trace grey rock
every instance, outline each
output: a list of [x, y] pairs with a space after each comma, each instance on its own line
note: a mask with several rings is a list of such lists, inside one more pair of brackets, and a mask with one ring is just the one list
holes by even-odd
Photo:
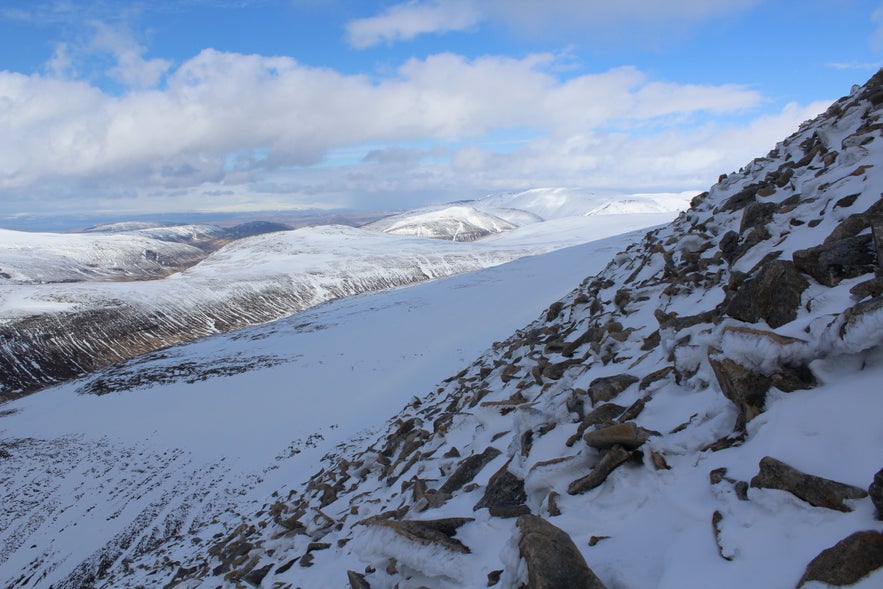
[[778, 205], [774, 203], [762, 203], [754, 202], [748, 204], [744, 209], [740, 227], [740, 233], [744, 232], [748, 229], [761, 225], [765, 225], [771, 221], [773, 214], [776, 210]]
[[588, 566], [575, 544], [568, 534], [542, 518], [534, 515], [521, 515], [516, 523], [521, 533], [518, 543], [520, 553], [527, 565], [528, 577], [527, 586], [533, 589], [607, 589], [601, 581]]
[[839, 240], [824, 243], [818, 246], [793, 252], [793, 260], [797, 269], [813, 277], [821, 284], [828, 286], [835, 286], [845, 279], [852, 278], [876, 271], [877, 258], [872, 235], [859, 235]]
[[751, 277], [739, 286], [726, 308], [726, 314], [734, 318], [750, 323], [765, 320], [773, 329], [796, 319], [802, 293], [809, 286], [808, 282], [795, 267], [794, 263], [783, 260], [764, 261], [752, 270]]
[[493, 447], [489, 447], [480, 454], [474, 454], [466, 458], [460, 462], [455, 470], [440, 488], [438, 492], [452, 494], [474, 479], [475, 476], [491, 461], [501, 454], [501, 451]]
[[787, 491], [814, 506], [845, 512], [849, 512], [853, 510], [843, 502], [848, 499], [860, 499], [868, 496], [867, 492], [860, 488], [828, 479], [804, 473], [774, 458], [768, 456], [761, 459], [759, 472], [750, 482], [751, 487], [758, 488], [777, 489]]
[[883, 566], [883, 532], [877, 531], [862, 531], [854, 533], [831, 547], [824, 550], [807, 565], [805, 572], [798, 585], [800, 587], [809, 582], [816, 581], [835, 586], [853, 585], [864, 577]]
[[371, 589], [370, 584], [366, 580], [364, 575], [354, 571], [348, 569], [347, 576], [350, 587], [350, 589]]
[[628, 374], [619, 374], [611, 376], [598, 378], [592, 381], [588, 388], [588, 394], [593, 403], [607, 402], [611, 400], [640, 379]]

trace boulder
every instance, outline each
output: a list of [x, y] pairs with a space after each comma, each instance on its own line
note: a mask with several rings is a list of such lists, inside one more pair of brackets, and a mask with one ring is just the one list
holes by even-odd
[[591, 382], [588, 388], [588, 394], [593, 404], [602, 402], [606, 402], [611, 400], [640, 379], [628, 374], [619, 374], [611, 376], [597, 378]]
[[474, 479], [475, 476], [491, 461], [501, 454], [501, 451], [491, 446], [486, 449], [480, 454], [474, 454], [462, 460], [454, 471], [440, 488], [438, 492], [452, 494]]
[[716, 350], [709, 351], [708, 360], [713, 370], [723, 394], [736, 405], [738, 412], [735, 431], [743, 431], [747, 422], [754, 418], [764, 410], [766, 395], [772, 384], [771, 378], [762, 374], [755, 372], [727, 358], [717, 359], [713, 354]]
[[743, 233], [748, 229], [767, 224], [771, 221], [773, 215], [776, 210], [778, 205], [774, 203], [764, 203], [754, 202], [748, 204], [744, 209], [739, 232]]
[[765, 320], [769, 326], [775, 328], [794, 320], [797, 316], [797, 310], [801, 303], [801, 294], [810, 285], [791, 261], [775, 260], [762, 262], [752, 270], [751, 277], [740, 285], [726, 307], [725, 313], [733, 318], [750, 323]]
[[370, 584], [366, 580], [364, 575], [354, 571], [348, 569], [347, 576], [350, 587], [350, 589], [371, 589]]
[[853, 509], [845, 504], [843, 500], [852, 499], [860, 499], [868, 496], [867, 492], [860, 488], [828, 479], [804, 473], [774, 458], [768, 456], [761, 459], [759, 466], [759, 472], [750, 482], [750, 487], [784, 490], [813, 505], [843, 512], [849, 512]]
[[584, 439], [587, 444], [591, 447], [599, 449], [607, 449], [619, 444], [627, 450], [634, 450], [643, 444], [649, 437], [649, 432], [646, 430], [637, 426], [634, 422], [629, 421], [624, 423], [619, 423], [591, 431], [585, 434]]
[[575, 544], [568, 534], [542, 518], [534, 515], [523, 515], [518, 518], [517, 525], [520, 531], [520, 537], [518, 543], [519, 551], [527, 566], [528, 581], [527, 586], [533, 589], [605, 589], [605, 586], [588, 566]]
[[864, 577], [883, 566], [883, 532], [877, 531], [862, 531], [854, 533], [831, 547], [824, 550], [807, 565], [805, 572], [798, 585], [800, 587], [809, 582], [817, 581], [834, 586], [853, 585]]
[[877, 257], [873, 237], [865, 234], [824, 243], [818, 246], [793, 252], [793, 260], [796, 268], [816, 279], [819, 283], [830, 287], [835, 286], [845, 279], [852, 278], [877, 271]]
[[877, 518], [883, 521], [883, 469], [882, 469], [876, 473], [873, 481], [869, 487], [868, 492], [874, 505], [875, 505], [877, 512]]
[[491, 477], [481, 500], [474, 506], [473, 510], [477, 510], [485, 507], [491, 509], [492, 513], [506, 514], [517, 512], [526, 507], [524, 504], [527, 498], [524, 485], [524, 481], [509, 471], [509, 461]]

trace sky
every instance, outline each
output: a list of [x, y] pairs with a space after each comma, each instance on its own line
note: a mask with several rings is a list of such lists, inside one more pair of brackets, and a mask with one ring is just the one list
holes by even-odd
[[91, 213], [135, 214], [320, 209], [392, 210], [540, 187], [560, 186], [604, 192], [700, 191], [760, 155], [883, 66], [883, 1], [877, 0], [433, 0], [0, 0], [0, 219]]

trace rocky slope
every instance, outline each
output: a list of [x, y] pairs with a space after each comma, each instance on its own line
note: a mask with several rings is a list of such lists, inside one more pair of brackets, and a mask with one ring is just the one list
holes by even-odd
[[[187, 537], [173, 542], [185, 556], [169, 567], [155, 555], [139, 562], [145, 571], [161, 571], [167, 587], [479, 587], [705, 587], [858, 585], [877, 588], [883, 580], [883, 509], [880, 414], [883, 373], [883, 120], [883, 71], [773, 149], [738, 172], [723, 177], [671, 225], [651, 232], [535, 321], [402, 410], [377, 439], [340, 448], [308, 482], [279, 489], [261, 510], [235, 522], [206, 549], [187, 550]], [[138, 583], [139, 578], [111, 568], [106, 586]]]

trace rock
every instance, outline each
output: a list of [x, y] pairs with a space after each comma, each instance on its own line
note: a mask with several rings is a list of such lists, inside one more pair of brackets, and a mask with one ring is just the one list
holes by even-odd
[[410, 540], [427, 546], [432, 545], [440, 546], [454, 552], [467, 554], [471, 552], [469, 548], [454, 537], [457, 529], [466, 523], [474, 521], [474, 518], [446, 518], [434, 520], [406, 520], [402, 521], [390, 520], [373, 521], [370, 525], [381, 527], [388, 527], [400, 535]]
[[631, 454], [621, 446], [612, 446], [607, 452], [595, 468], [587, 475], [570, 483], [568, 487], [568, 493], [572, 495], [584, 493], [602, 484], [613, 470], [628, 460]]
[[735, 260], [739, 251], [739, 245], [740, 237], [739, 233], [731, 230], [724, 234], [719, 241], [719, 248], [725, 261], [731, 263]]
[[495, 586], [500, 580], [503, 570], [499, 569], [500, 570], [495, 570], [490, 572], [487, 576], [487, 587]]
[[601, 402], [606, 402], [611, 400], [630, 386], [638, 381], [639, 379], [628, 374], [619, 374], [611, 376], [598, 378], [592, 381], [588, 388], [588, 394], [593, 404]]
[[[483, 496], [472, 510], [477, 510], [485, 507], [490, 508], [504, 508], [509, 509], [525, 507], [524, 503], [527, 498], [524, 486], [524, 481], [508, 470], [511, 459], [490, 478]], [[496, 512], [504, 514], [505, 510]]]
[[547, 323], [553, 321], [560, 313], [564, 305], [562, 301], [558, 301], [551, 304], [546, 313], [545, 319]]
[[850, 291], [853, 297], [860, 301], [870, 297], [877, 297], [883, 294], [883, 277], [879, 276], [860, 283], [852, 287]]
[[371, 589], [370, 584], [366, 580], [364, 575], [354, 571], [348, 569], [347, 576], [350, 587], [350, 589]]
[[501, 451], [493, 447], [489, 447], [480, 454], [474, 454], [466, 458], [460, 462], [455, 470], [440, 488], [438, 492], [452, 494], [474, 479], [475, 476], [491, 461], [501, 454]]
[[533, 589], [606, 589], [604, 585], [588, 566], [573, 541], [568, 534], [540, 517], [533, 515], [523, 515], [518, 518], [517, 525], [521, 533], [518, 543], [519, 551], [527, 566], [528, 580], [527, 586]]
[[752, 188], [748, 188], [737, 193], [732, 196], [719, 208], [723, 212], [736, 210], [744, 208], [750, 204], [756, 202], [755, 197], [756, 189]]
[[674, 372], [674, 366], [666, 366], [647, 375], [641, 379], [639, 386], [639, 390], [644, 390], [654, 383], [664, 379]]
[[272, 563], [256, 569], [254, 569], [244, 576], [242, 580], [255, 587], [260, 587], [262, 581], [273, 567]]
[[806, 570], [798, 585], [800, 587], [809, 582], [816, 581], [835, 586], [853, 585], [867, 575], [883, 566], [883, 532], [877, 531], [863, 531], [854, 533], [836, 544], [830, 548], [824, 550], [807, 565]]
[[873, 481], [869, 487], [868, 492], [871, 498], [871, 499], [877, 510], [877, 518], [883, 521], [883, 469], [882, 469], [876, 473]]
[[843, 279], [852, 278], [868, 273], [872, 273], [876, 271], [877, 256], [872, 235], [860, 235], [825, 243], [818, 246], [793, 252], [793, 261], [797, 269], [813, 277], [821, 284], [831, 287], [840, 283]]
[[591, 447], [599, 449], [608, 449], [615, 445], [620, 445], [628, 450], [634, 450], [643, 444], [649, 437], [648, 431], [639, 427], [632, 421], [608, 426], [585, 433], [584, 440]]
[[743, 233], [748, 229], [761, 225], [767, 225], [772, 219], [773, 214], [776, 210], [778, 206], [774, 203], [762, 203], [754, 202], [747, 205], [744, 209], [739, 232]]
[[776, 328], [796, 319], [802, 293], [809, 285], [808, 281], [803, 277], [792, 262], [781, 260], [773, 260], [766, 262], [762, 262], [752, 270], [751, 277], [738, 288], [726, 308], [725, 313], [733, 318], [750, 323], [765, 320], [770, 327]]
[[860, 499], [868, 496], [867, 492], [860, 488], [820, 477], [806, 474], [774, 458], [768, 456], [761, 459], [759, 472], [750, 482], [750, 487], [757, 488], [777, 489], [787, 491], [814, 506], [845, 512], [849, 512], [853, 509], [843, 503], [847, 499]]
[[735, 426], [735, 431], [743, 431], [747, 422], [754, 418], [764, 410], [766, 395], [772, 383], [771, 378], [762, 374], [756, 373], [728, 358], [718, 359], [712, 354], [717, 351], [713, 349], [709, 351], [708, 360], [713, 370], [723, 394], [736, 405], [739, 412]]
[[561, 512], [557, 502], [559, 495], [556, 491], [550, 491], [547, 497], [547, 509], [550, 516], [557, 516], [561, 515]]
[[712, 527], [719, 556], [728, 561], [732, 561], [732, 556], [729, 556], [724, 553], [724, 549], [720, 540], [720, 524], [723, 519], [723, 515], [717, 510], [715, 510], [712, 515]]

